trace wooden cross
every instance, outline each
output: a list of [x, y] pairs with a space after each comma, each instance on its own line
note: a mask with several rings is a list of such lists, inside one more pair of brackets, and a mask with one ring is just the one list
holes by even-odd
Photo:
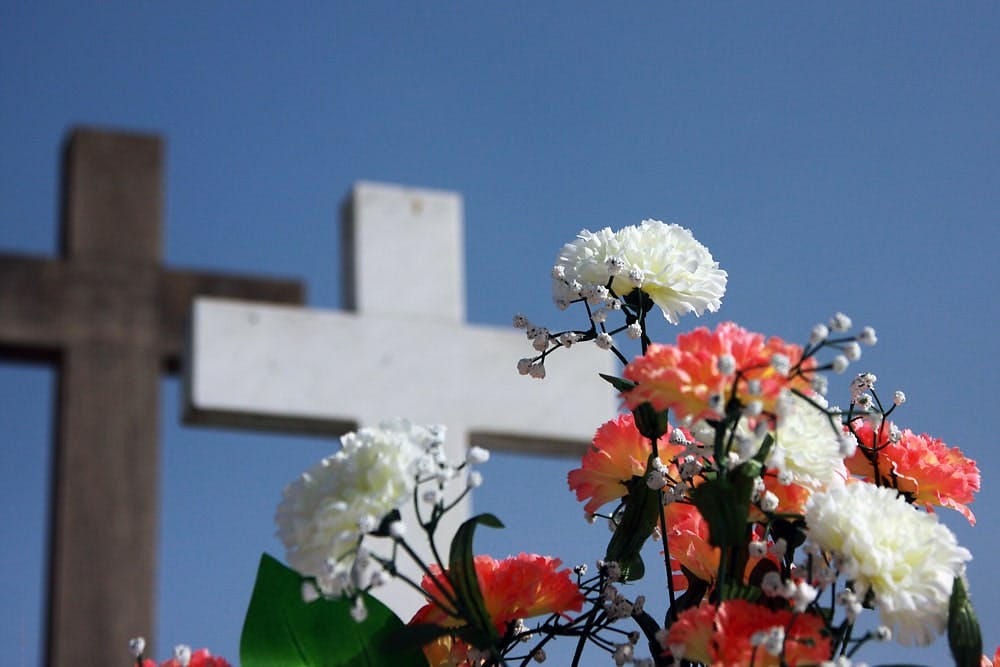
[[159, 375], [178, 370], [189, 305], [196, 293], [301, 304], [305, 288], [298, 282], [165, 269], [161, 264], [161, 231], [163, 148], [159, 137], [78, 129], [70, 134], [63, 158], [61, 256], [58, 260], [0, 253], [0, 356], [54, 362], [59, 370], [49, 552], [46, 666], [119, 664], [118, 656], [129, 637], [153, 633], [158, 496]]
[[[581, 454], [599, 425], [615, 413], [614, 391], [596, 375], [615, 371], [613, 358], [590, 343], [557, 355], [547, 380], [541, 381], [517, 375], [516, 360], [536, 354], [522, 331], [466, 324], [465, 319], [463, 219], [461, 198], [453, 193], [363, 183], [356, 185], [342, 212], [342, 281], [348, 312], [326, 311], [198, 298], [192, 318], [192, 348], [185, 380], [187, 420], [199, 423], [337, 434], [393, 416], [446, 426], [449, 459], [461, 462], [468, 442], [492, 448], [535, 453]], [[420, 596], [400, 585], [377, 594], [406, 619], [422, 602]], [[469, 510], [467, 504], [442, 527], [441, 537], [449, 539]]]

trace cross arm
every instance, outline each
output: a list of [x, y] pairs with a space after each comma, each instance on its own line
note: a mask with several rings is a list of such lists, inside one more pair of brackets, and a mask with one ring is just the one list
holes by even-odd
[[306, 288], [302, 281], [291, 279], [265, 278], [216, 273], [178, 270], [169, 270], [165, 272], [160, 294], [160, 309], [162, 344], [162, 351], [170, 368], [176, 370], [183, 350], [190, 309], [195, 296], [208, 296], [240, 300], [250, 300], [289, 305], [301, 305], [305, 302]]
[[61, 261], [40, 257], [20, 254], [0, 253], [0, 346], [12, 348], [54, 348], [61, 344], [65, 329], [65, 281]]

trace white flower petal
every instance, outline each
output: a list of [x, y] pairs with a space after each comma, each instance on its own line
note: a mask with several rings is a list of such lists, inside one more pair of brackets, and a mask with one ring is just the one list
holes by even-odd
[[972, 558], [968, 550], [958, 545], [955, 535], [932, 514], [915, 509], [892, 489], [857, 481], [814, 493], [807, 504], [806, 517], [810, 539], [824, 550], [836, 554], [842, 575], [853, 581], [860, 599], [869, 590], [873, 591], [883, 624], [891, 628], [900, 643], [926, 645], [945, 629], [954, 578], [964, 573], [965, 563]]
[[342, 580], [340, 575], [351, 570], [357, 541], [373, 516], [377, 521], [406, 502], [412, 493], [419, 462], [434, 443], [440, 442], [440, 429], [425, 427], [401, 420], [381, 424], [379, 428], [367, 428], [341, 437], [342, 450], [318, 463], [284, 490], [283, 498], [276, 512], [277, 535], [285, 545], [288, 563], [301, 574], [322, 579], [323, 583]]

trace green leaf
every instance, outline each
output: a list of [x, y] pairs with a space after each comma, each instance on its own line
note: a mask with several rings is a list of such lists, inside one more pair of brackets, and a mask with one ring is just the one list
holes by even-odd
[[744, 538], [748, 518], [750, 497], [753, 481], [749, 477], [735, 475], [730, 478], [706, 481], [695, 488], [691, 494], [692, 500], [705, 520], [709, 524], [711, 545], [725, 549], [740, 543]]
[[307, 604], [302, 599], [302, 577], [265, 553], [261, 559], [253, 592], [241, 635], [240, 660], [243, 667], [427, 667], [426, 659], [418, 648], [396, 654], [386, 649], [387, 640], [404, 625], [402, 621], [382, 603], [367, 594], [363, 595], [368, 617], [361, 623], [356, 623], [349, 613], [353, 602], [346, 599], [329, 600], [320, 599]]
[[635, 388], [637, 384], [626, 379], [602, 373], [599, 373], [600, 377], [607, 381], [616, 389], [621, 392], [626, 393]]
[[668, 410], [657, 411], [650, 402], [644, 402], [632, 411], [636, 428], [642, 435], [652, 441], [657, 440], [667, 432], [668, 426]]
[[761, 464], [766, 464], [774, 445], [774, 438], [769, 432], [763, 440], [757, 453], [752, 459]]
[[756, 602], [760, 599], [762, 592], [760, 588], [755, 586], [750, 586], [734, 581], [730, 581], [722, 583], [722, 599], [726, 600], [735, 599], [740, 599], [752, 602]]
[[983, 645], [979, 624], [972, 604], [961, 577], [955, 577], [949, 604], [948, 627], [948, 642], [956, 667], [979, 667], [981, 659]]
[[454, 634], [457, 629], [439, 626], [434, 624], [421, 623], [406, 625], [392, 633], [387, 648], [390, 653], [396, 653], [415, 648], [419, 648], [432, 641], [444, 636]]
[[644, 476], [635, 476], [624, 484], [628, 490], [624, 503], [624, 510], [620, 516], [619, 523], [609, 543], [606, 553], [605, 560], [615, 561], [619, 563], [624, 581], [634, 581], [644, 577], [644, 564], [640, 555], [641, 548], [652, 532], [658, 520], [661, 503], [659, 493], [649, 488]]
[[481, 514], [467, 520], [460, 526], [451, 543], [448, 575], [459, 601], [460, 611], [469, 623], [471, 635], [469, 642], [478, 648], [484, 649], [494, 645], [499, 641], [500, 636], [485, 607], [475, 568], [472, 544], [476, 526], [480, 524], [495, 528], [503, 528], [502, 522], [492, 514]]

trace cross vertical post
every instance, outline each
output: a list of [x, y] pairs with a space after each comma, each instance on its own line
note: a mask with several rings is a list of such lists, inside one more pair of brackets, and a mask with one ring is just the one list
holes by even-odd
[[165, 269], [162, 265], [161, 231], [163, 150], [158, 136], [78, 129], [70, 134], [63, 157], [60, 257], [55, 260], [0, 252], [0, 357], [56, 363], [58, 380], [50, 515], [45, 664], [55, 666], [104, 665], [130, 637], [154, 632], [159, 476], [159, 384], [161, 372], [178, 370], [188, 306], [195, 294], [213, 294], [301, 304], [305, 291], [299, 282]]

